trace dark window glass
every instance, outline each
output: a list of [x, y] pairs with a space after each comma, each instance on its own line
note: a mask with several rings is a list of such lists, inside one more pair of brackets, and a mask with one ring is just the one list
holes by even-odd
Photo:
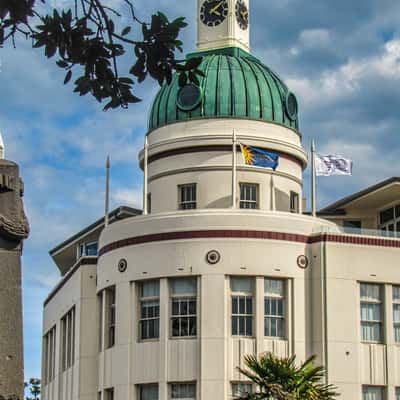
[[194, 108], [200, 103], [201, 99], [201, 92], [200, 88], [192, 84], [188, 84], [183, 87], [179, 90], [177, 102], [180, 109], [186, 111], [190, 110]]
[[390, 209], [385, 210], [380, 213], [380, 223], [383, 224], [393, 219], [394, 217], [394, 209], [392, 208], [388, 208]]

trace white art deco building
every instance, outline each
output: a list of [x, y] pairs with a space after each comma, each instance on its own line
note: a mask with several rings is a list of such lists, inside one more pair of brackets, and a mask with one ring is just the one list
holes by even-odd
[[[243, 355], [269, 351], [281, 356], [296, 354], [300, 361], [314, 354], [327, 369], [327, 381], [337, 386], [343, 400], [394, 400], [400, 398], [400, 239], [396, 238], [400, 225], [400, 178], [392, 178], [338, 202], [320, 211], [317, 218], [302, 213], [302, 174], [307, 165], [307, 156], [302, 145], [296, 98], [278, 76], [249, 52], [249, 0], [198, 1], [198, 52], [188, 57], [203, 56], [201, 84], [179, 87], [176, 76], [170, 86], [164, 85], [153, 102], [147, 135], [148, 145], [148, 188], [146, 213], [126, 207], [113, 210], [108, 227], [100, 220], [71, 237], [50, 252], [63, 277], [45, 301], [43, 327], [43, 400], [189, 400], [230, 399], [241, 389], [252, 389], [235, 367], [243, 365]], [[232, 191], [232, 130], [239, 142], [279, 154], [279, 165], [276, 170], [245, 165], [237, 145], [237, 176]], [[142, 168], [144, 152], [138, 157]], [[232, 192], [237, 192], [232, 208]]]

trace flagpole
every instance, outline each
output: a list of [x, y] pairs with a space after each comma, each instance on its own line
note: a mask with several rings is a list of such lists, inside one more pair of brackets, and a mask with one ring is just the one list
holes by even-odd
[[147, 134], [145, 138], [144, 149], [144, 169], [143, 196], [143, 215], [147, 215], [147, 209], [148, 207], [147, 202], [148, 182], [148, 143]]
[[274, 177], [272, 173], [271, 175], [270, 183], [271, 193], [271, 197], [270, 202], [271, 200], [271, 205], [270, 207], [271, 211], [276, 211], [276, 207], [275, 190]]
[[315, 146], [315, 142], [316, 141], [312, 140], [311, 145], [311, 170], [312, 168], [311, 176], [311, 196], [312, 212], [312, 216], [316, 218], [316, 177], [315, 156], [316, 151]]
[[107, 156], [106, 165], [106, 179], [105, 198], [105, 217], [104, 222], [105, 220], [105, 226], [108, 226], [109, 222], [109, 191], [110, 171], [110, 158], [111, 157]]
[[232, 208], [235, 209], [236, 207], [236, 180], [237, 182], [236, 175], [236, 168], [237, 160], [236, 149], [237, 145], [236, 138], [235, 130], [233, 130], [232, 141]]

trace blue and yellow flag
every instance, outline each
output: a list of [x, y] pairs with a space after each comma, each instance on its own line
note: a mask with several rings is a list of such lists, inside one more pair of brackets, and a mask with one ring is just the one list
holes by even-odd
[[240, 144], [241, 149], [244, 160], [246, 165], [259, 166], [257, 167], [271, 168], [275, 171], [278, 166], [279, 162], [279, 155], [274, 153], [268, 152], [259, 148], [242, 144]]

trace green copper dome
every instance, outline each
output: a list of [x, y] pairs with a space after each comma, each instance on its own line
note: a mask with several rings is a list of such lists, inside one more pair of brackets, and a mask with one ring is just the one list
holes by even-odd
[[[203, 56], [203, 60], [199, 68], [204, 72], [205, 77], [200, 79], [200, 88], [196, 90], [186, 87], [183, 92], [178, 83], [178, 75], [174, 76], [170, 85], [164, 84], [156, 96], [151, 111], [149, 122], [149, 131], [170, 123], [202, 118], [216, 118], [220, 117], [253, 119], [281, 124], [289, 128], [298, 130], [297, 102], [295, 97], [277, 75], [258, 60], [249, 54], [236, 48], [230, 48], [212, 52], [196, 53], [188, 57]], [[182, 98], [188, 100], [188, 104], [182, 104]]]

